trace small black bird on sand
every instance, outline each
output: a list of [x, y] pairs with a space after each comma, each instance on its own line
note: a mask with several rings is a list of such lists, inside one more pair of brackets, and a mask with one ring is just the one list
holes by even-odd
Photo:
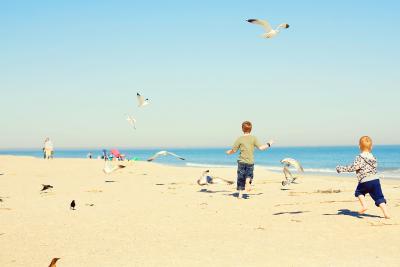
[[76, 206], [75, 200], [72, 200], [71, 204], [70, 205], [70, 209], [75, 210], [75, 206]]
[[42, 185], [43, 187], [41, 191], [45, 191], [49, 189], [52, 189], [53, 187], [54, 186], [43, 184]]
[[56, 262], [61, 258], [53, 258], [49, 266], [50, 267], [56, 267]]

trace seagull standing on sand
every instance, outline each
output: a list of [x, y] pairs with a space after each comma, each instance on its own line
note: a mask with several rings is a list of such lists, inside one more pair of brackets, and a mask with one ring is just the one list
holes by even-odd
[[136, 121], [137, 123], [136, 118], [135, 120], [132, 116], [128, 115], [127, 116], [126, 120], [132, 125], [135, 130], [136, 130]]
[[150, 162], [161, 156], [165, 156], [169, 155], [177, 158], [181, 160], [185, 160], [185, 158], [179, 156], [173, 153], [166, 151], [161, 151], [159, 152], [158, 152], [152, 156], [152, 157], [147, 160], [148, 161]]
[[209, 175], [210, 171], [208, 170], [207, 170], [203, 172], [201, 177], [197, 180], [198, 185], [202, 186], [210, 184], [226, 184], [230, 185], [234, 183], [235, 182], [231, 181], [219, 177], [211, 176]]
[[139, 107], [143, 107], [148, 105], [149, 104], [149, 100], [147, 97], [146, 99], [141, 95], [138, 93], [137, 92], [138, 105]]
[[105, 162], [104, 166], [103, 171], [105, 174], [109, 174], [115, 171], [126, 167], [127, 166], [121, 165], [114, 166], [111, 162], [112, 161], [105, 161]]
[[263, 27], [265, 31], [265, 33], [261, 35], [264, 38], [272, 38], [276, 36], [280, 31], [280, 29], [285, 29], [289, 28], [289, 24], [284, 23], [279, 25], [278, 25], [276, 29], [272, 29], [272, 28], [268, 21], [264, 20], [256, 19], [248, 19], [247, 22], [259, 25]]
[[73, 201], [70, 203], [70, 209], [75, 210], [75, 206], [76, 206], [75, 200], [71, 200]]
[[286, 159], [282, 159], [281, 162], [283, 165], [283, 172], [285, 176], [286, 180], [287, 181], [282, 181], [282, 184], [283, 186], [291, 184], [291, 183], [297, 179], [297, 177], [293, 177], [289, 169], [290, 167], [294, 167], [298, 172], [304, 172], [304, 170], [300, 163], [296, 160], [291, 158], [284, 158]]

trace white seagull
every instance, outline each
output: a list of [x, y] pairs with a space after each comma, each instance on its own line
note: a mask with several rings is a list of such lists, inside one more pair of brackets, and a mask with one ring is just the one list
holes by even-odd
[[293, 177], [289, 169], [290, 167], [294, 167], [298, 172], [304, 172], [304, 170], [300, 163], [296, 160], [291, 158], [285, 158], [281, 160], [281, 162], [283, 165], [283, 172], [285, 176], [286, 180], [287, 181], [282, 181], [282, 184], [283, 186], [291, 184], [291, 183], [297, 179], [297, 177]]
[[197, 180], [198, 185], [202, 186], [210, 184], [226, 184], [230, 185], [234, 183], [235, 182], [231, 181], [219, 177], [211, 176], [209, 175], [210, 171], [208, 170], [207, 170], [203, 172], [201, 177]]
[[138, 106], [141, 107], [147, 106], [149, 104], [149, 100], [147, 97], [146, 99], [141, 95], [138, 93], [137, 94], [138, 104], [139, 102]]
[[103, 171], [105, 174], [109, 174], [115, 171], [126, 167], [127, 166], [121, 165], [114, 166], [111, 162], [112, 161], [105, 161], [105, 162], [104, 166]]
[[132, 116], [128, 115], [125, 115], [127, 116], [126, 119], [133, 127], [135, 130], [136, 128], [136, 121], [137, 123], [136, 118], [135, 120]]
[[152, 157], [147, 160], [148, 161], [150, 162], [161, 156], [165, 156], [169, 155], [177, 158], [181, 160], [185, 160], [185, 158], [179, 156], [173, 153], [166, 151], [161, 151], [159, 152], [158, 152], [152, 156]]
[[285, 23], [281, 24], [276, 27], [276, 29], [272, 29], [272, 28], [268, 21], [264, 20], [256, 19], [248, 19], [247, 22], [259, 25], [263, 27], [265, 31], [265, 33], [261, 35], [264, 38], [272, 38], [276, 36], [280, 31], [280, 29], [285, 29], [289, 28], [289, 24]]

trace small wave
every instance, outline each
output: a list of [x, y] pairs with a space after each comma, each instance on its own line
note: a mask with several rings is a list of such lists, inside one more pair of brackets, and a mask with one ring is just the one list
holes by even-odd
[[[307, 168], [303, 170], [306, 172], [317, 173], [336, 173], [336, 170], [327, 168]], [[276, 172], [277, 171], [281, 172], [282, 171], [282, 167], [270, 166], [264, 168], [268, 169], [267, 170]]]
[[196, 167], [213, 168], [229, 168], [236, 167], [236, 165], [226, 165], [210, 164], [193, 163], [188, 162], [190, 163], [186, 163], [185, 165], [189, 167]]

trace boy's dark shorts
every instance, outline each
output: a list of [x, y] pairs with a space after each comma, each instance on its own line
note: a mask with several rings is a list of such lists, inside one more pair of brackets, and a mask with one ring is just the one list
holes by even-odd
[[254, 164], [250, 164], [239, 162], [238, 161], [237, 178], [237, 190], [245, 190], [245, 188], [246, 178], [250, 178], [250, 182], [251, 184], [254, 176], [254, 174], [253, 176], [254, 168]]
[[375, 202], [375, 205], [378, 206], [383, 203], [386, 203], [381, 187], [379, 178], [375, 180], [370, 181], [363, 183], [359, 183], [355, 191], [355, 195], [357, 198], [360, 194], [365, 196], [368, 192], [372, 198]]

